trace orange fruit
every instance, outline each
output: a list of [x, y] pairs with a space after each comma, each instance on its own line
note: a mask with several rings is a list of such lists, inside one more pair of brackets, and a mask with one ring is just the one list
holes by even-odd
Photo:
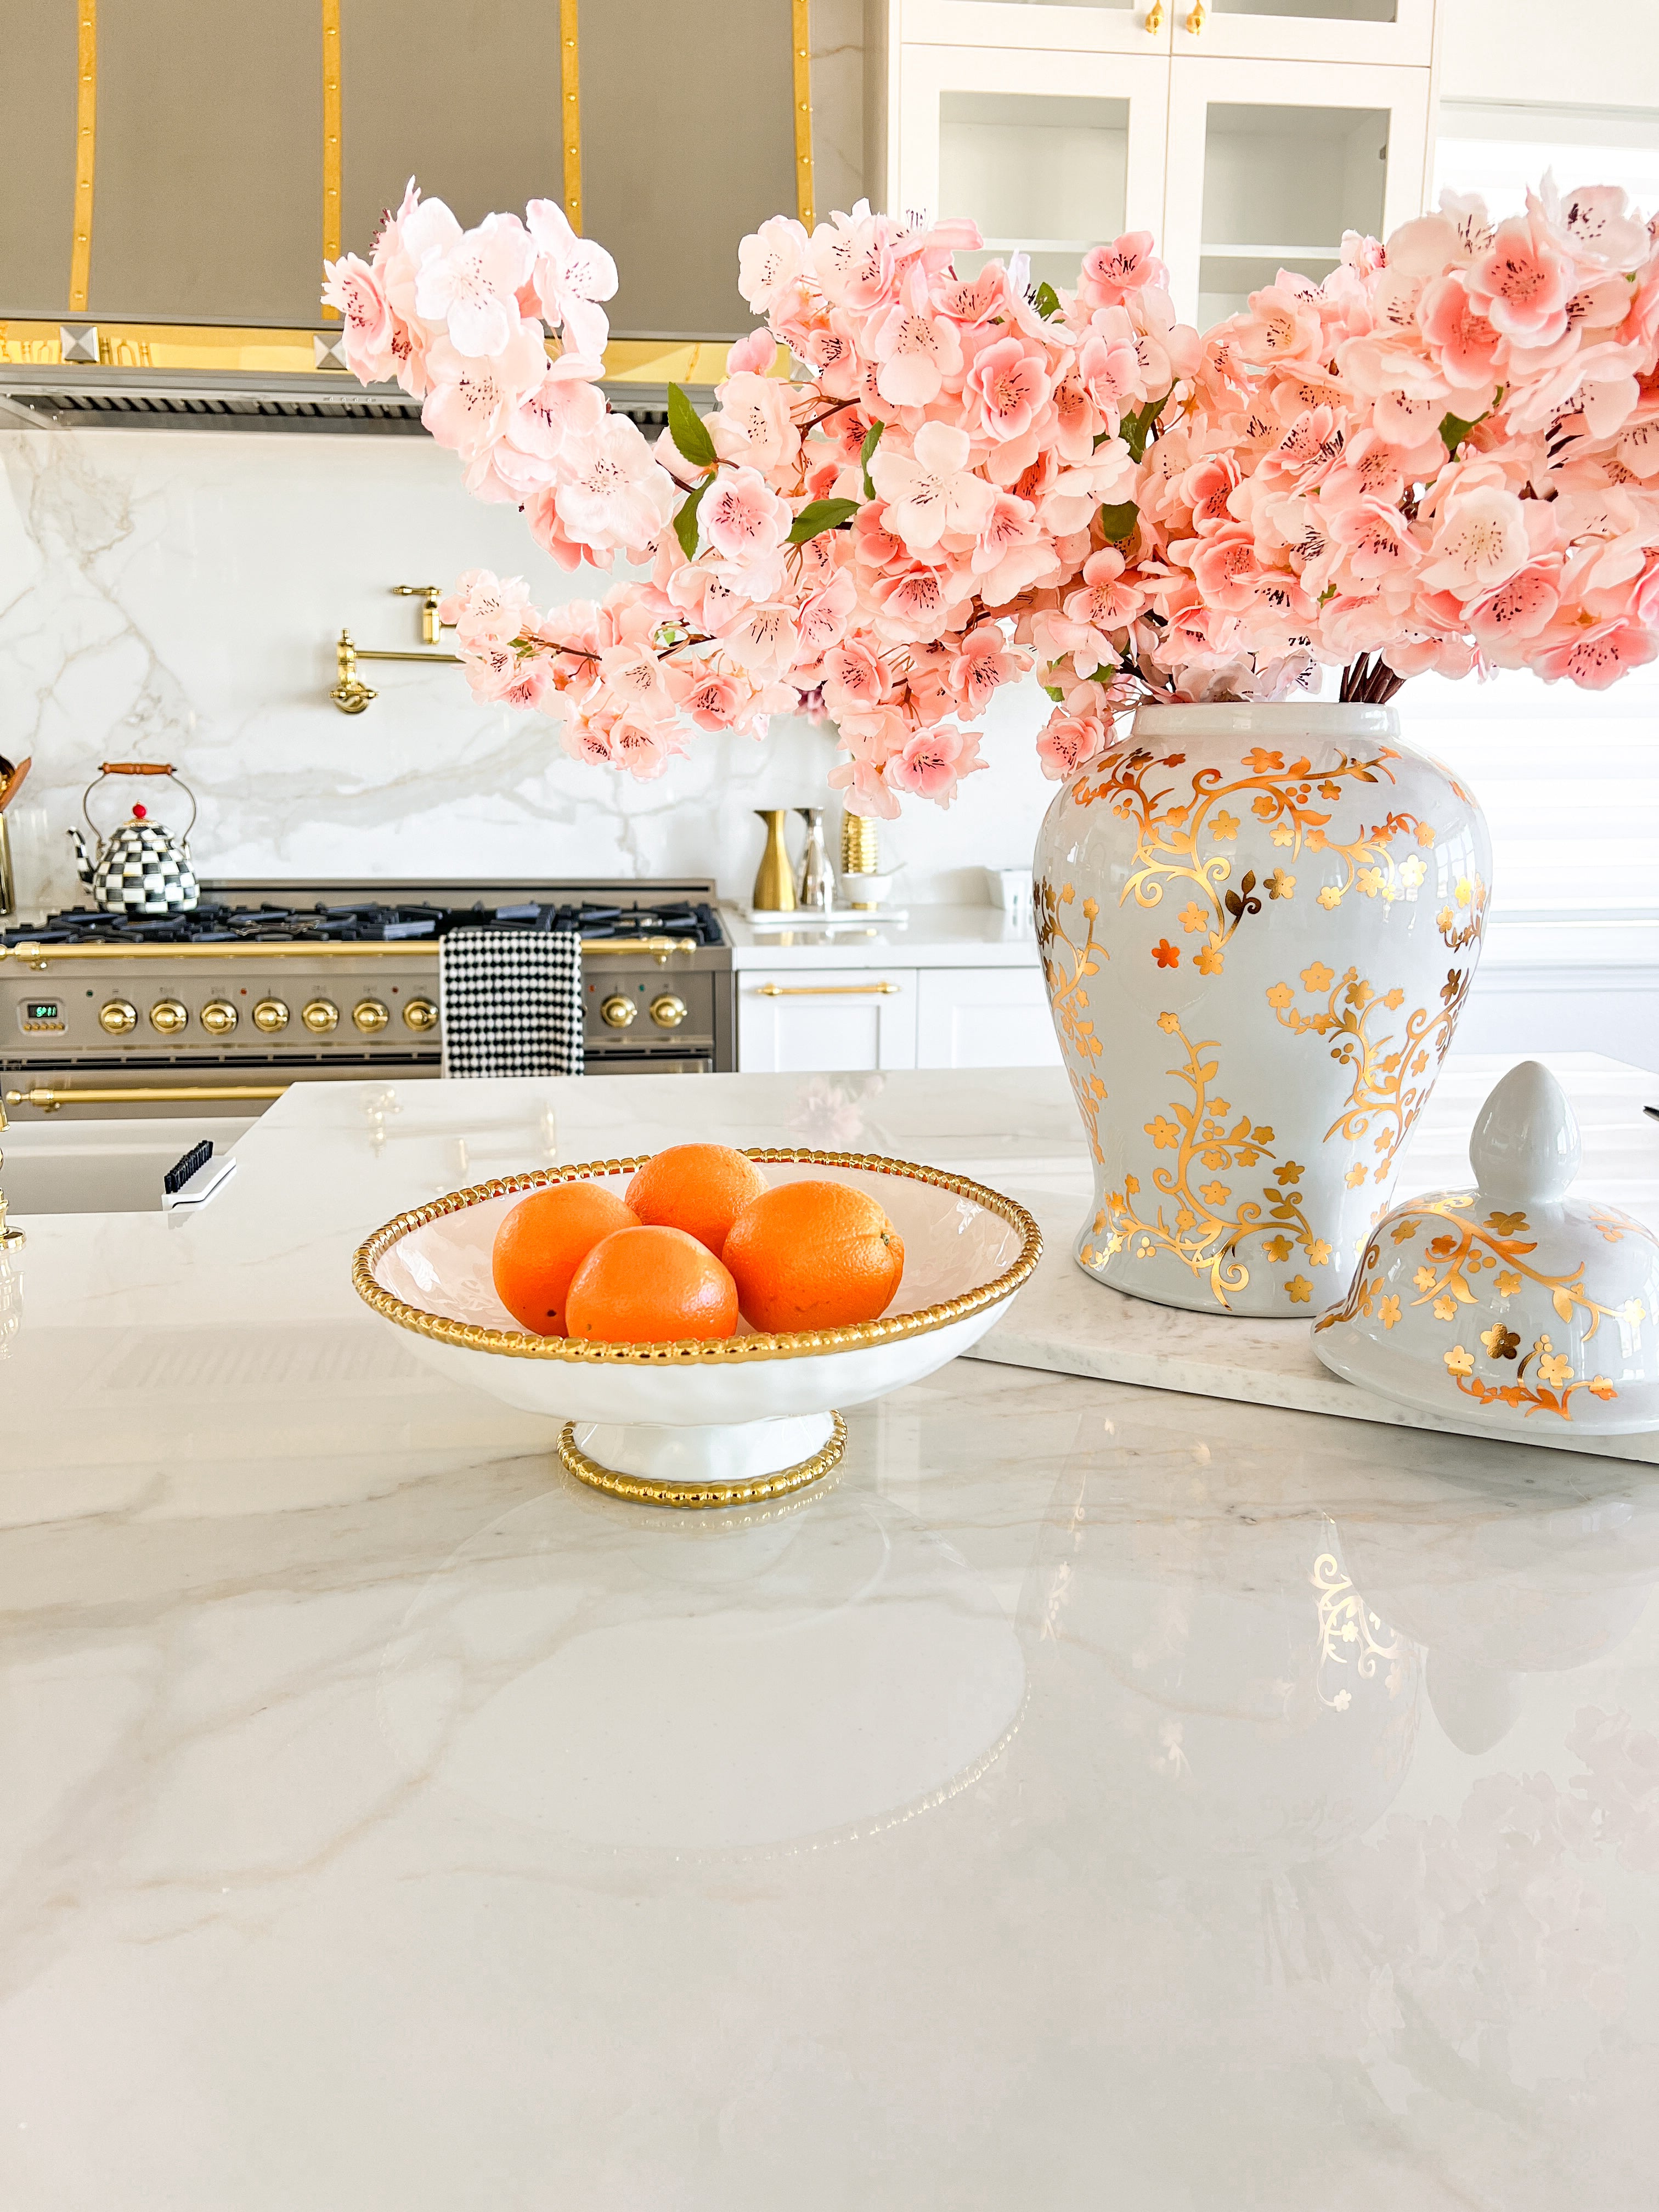
[[772, 1186], [746, 1206], [732, 1226], [721, 1255], [735, 1282], [742, 1314], [757, 1331], [788, 1332], [828, 1328], [874, 1319], [884, 1311], [898, 1288], [904, 1261], [903, 1243], [878, 1201], [848, 1183], [806, 1180]]
[[643, 1223], [670, 1225], [693, 1236], [719, 1258], [738, 1212], [768, 1188], [766, 1179], [753, 1162], [734, 1149], [714, 1144], [691, 1143], [668, 1148], [653, 1156], [635, 1174], [627, 1189], [626, 1202]]
[[492, 1276], [498, 1296], [521, 1328], [544, 1336], [566, 1335], [565, 1302], [571, 1280], [582, 1260], [601, 1240], [618, 1230], [637, 1225], [637, 1216], [611, 1191], [589, 1182], [568, 1181], [533, 1192], [508, 1212], [498, 1227], [492, 1251]]
[[695, 1237], [671, 1225], [649, 1224], [621, 1228], [594, 1246], [578, 1266], [568, 1292], [567, 1316], [570, 1337], [611, 1342], [647, 1342], [730, 1337], [734, 1332], [738, 1311], [736, 1287], [723, 1264]]

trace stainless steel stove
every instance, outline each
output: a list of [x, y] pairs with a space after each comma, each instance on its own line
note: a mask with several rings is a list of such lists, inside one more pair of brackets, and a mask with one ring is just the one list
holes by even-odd
[[127, 917], [77, 908], [0, 936], [0, 1079], [9, 1114], [135, 1116], [179, 1112], [248, 1115], [299, 1080], [437, 1078], [442, 1068], [437, 943], [453, 928], [574, 930], [583, 939], [586, 1062], [590, 1073], [727, 1072], [735, 1066], [735, 998], [731, 946], [707, 880], [479, 884], [205, 882], [197, 909], [180, 917]]

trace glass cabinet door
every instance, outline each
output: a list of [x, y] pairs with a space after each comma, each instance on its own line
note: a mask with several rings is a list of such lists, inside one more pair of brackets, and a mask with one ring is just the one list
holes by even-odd
[[900, 26], [895, 35], [902, 43], [993, 46], [1010, 52], [1033, 48], [1061, 58], [1077, 52], [1165, 53], [1169, 47], [1175, 11], [1170, 0], [890, 0]]
[[[1019, 249], [1030, 254], [1033, 280], [1074, 286], [1083, 252], [1130, 229], [1161, 230], [1169, 64], [1157, 58], [921, 46], [904, 49], [899, 112], [898, 175], [901, 208], [975, 220], [987, 240], [987, 252], [1005, 259]], [[974, 257], [957, 257], [959, 268], [971, 268]]]
[[1433, 0], [1176, 0], [1172, 11], [1173, 52], [1177, 58], [1207, 57], [1429, 66], [1433, 56]]
[[1245, 307], [1249, 294], [1271, 284], [1281, 266], [1318, 281], [1337, 264], [1345, 230], [1381, 236], [1422, 210], [1428, 137], [1427, 72], [1310, 64], [1290, 70], [1273, 64], [1176, 60], [1171, 70], [1169, 173], [1163, 244], [1179, 312], [1204, 328]]

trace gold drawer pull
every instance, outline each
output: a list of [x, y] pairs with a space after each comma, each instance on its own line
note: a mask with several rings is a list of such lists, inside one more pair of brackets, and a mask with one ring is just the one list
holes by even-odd
[[784, 986], [774, 983], [767, 983], [756, 987], [756, 995], [774, 998], [806, 996], [872, 994], [894, 995], [901, 994], [902, 987], [890, 980], [867, 983], [828, 986]]
[[284, 1096], [289, 1083], [255, 1085], [189, 1085], [57, 1089], [43, 1086], [4, 1092], [7, 1106], [24, 1105], [49, 1113], [66, 1105], [188, 1103], [211, 1101], [270, 1101]]

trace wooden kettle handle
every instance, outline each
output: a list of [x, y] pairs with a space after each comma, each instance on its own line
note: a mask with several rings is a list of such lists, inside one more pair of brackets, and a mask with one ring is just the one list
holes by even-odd
[[172, 764], [149, 763], [106, 763], [100, 764], [100, 774], [106, 775], [141, 776], [171, 776], [175, 773]]

